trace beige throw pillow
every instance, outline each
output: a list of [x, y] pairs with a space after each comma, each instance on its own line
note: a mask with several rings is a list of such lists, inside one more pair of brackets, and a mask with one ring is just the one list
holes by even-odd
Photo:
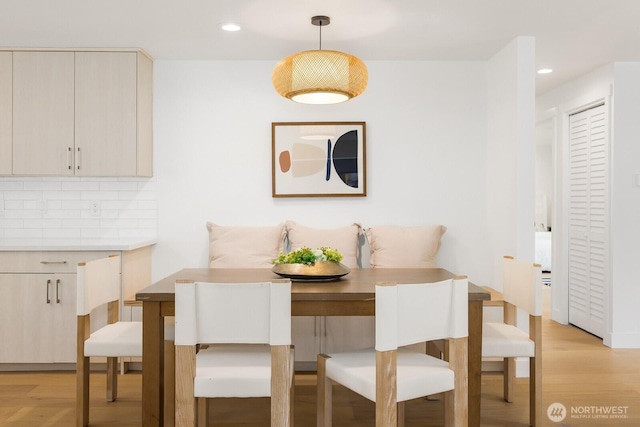
[[372, 268], [430, 268], [437, 267], [436, 256], [440, 246], [441, 236], [446, 232], [446, 227], [441, 225], [431, 226], [401, 227], [395, 226], [379, 226], [366, 229], [365, 233], [370, 246], [370, 264]]
[[358, 239], [360, 227], [356, 224], [345, 227], [329, 229], [325, 229], [313, 228], [302, 226], [293, 221], [287, 221], [286, 226], [288, 239], [290, 243], [290, 250], [296, 250], [305, 247], [312, 249], [324, 247], [331, 247], [339, 251], [343, 256], [341, 263], [350, 268], [358, 268]]
[[283, 250], [285, 231], [284, 223], [274, 226], [252, 227], [228, 226], [221, 226], [207, 221], [207, 228], [209, 232], [209, 267], [214, 268], [271, 268], [273, 259], [277, 259], [279, 252]]

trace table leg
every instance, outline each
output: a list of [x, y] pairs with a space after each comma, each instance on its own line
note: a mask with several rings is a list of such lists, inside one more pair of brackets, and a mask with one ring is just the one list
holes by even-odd
[[468, 368], [469, 372], [468, 383], [468, 391], [469, 427], [480, 427], [480, 421], [481, 393], [482, 333], [483, 311], [483, 301], [469, 301], [468, 331], [469, 335], [468, 344]]
[[160, 427], [164, 425], [163, 403], [164, 379], [164, 354], [163, 350], [164, 344], [164, 320], [160, 313], [161, 305], [159, 301], [143, 301], [143, 350], [142, 383], [142, 427]]

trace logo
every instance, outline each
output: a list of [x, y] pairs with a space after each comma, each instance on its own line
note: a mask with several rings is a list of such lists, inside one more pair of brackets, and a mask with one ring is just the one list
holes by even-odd
[[566, 418], [567, 414], [566, 408], [563, 404], [555, 402], [550, 405], [547, 410], [547, 415], [550, 420], [556, 423], [562, 422]]

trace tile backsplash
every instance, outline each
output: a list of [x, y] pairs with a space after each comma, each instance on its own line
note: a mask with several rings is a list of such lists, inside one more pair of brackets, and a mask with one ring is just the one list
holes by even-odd
[[157, 234], [157, 199], [156, 182], [154, 178], [104, 178], [52, 177], [0, 177], [0, 238], [96, 238], [141, 237], [155, 238]]

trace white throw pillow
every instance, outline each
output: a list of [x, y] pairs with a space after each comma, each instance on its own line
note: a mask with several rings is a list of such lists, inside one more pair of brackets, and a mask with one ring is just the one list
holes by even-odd
[[330, 247], [339, 251], [343, 256], [341, 263], [350, 268], [358, 268], [358, 252], [359, 248], [358, 239], [360, 228], [357, 224], [345, 227], [329, 229], [325, 229], [313, 228], [302, 226], [293, 221], [286, 221], [287, 234], [291, 251], [306, 247], [313, 249], [324, 247]]
[[431, 226], [399, 227], [395, 226], [379, 226], [366, 229], [365, 233], [370, 247], [370, 264], [372, 268], [432, 268], [437, 267], [436, 256], [440, 246], [441, 236], [446, 232], [446, 227], [441, 225]]
[[252, 227], [228, 226], [221, 226], [207, 221], [207, 228], [209, 232], [209, 267], [214, 268], [271, 268], [273, 259], [277, 259], [279, 252], [283, 250], [285, 231], [284, 223], [274, 226]]

